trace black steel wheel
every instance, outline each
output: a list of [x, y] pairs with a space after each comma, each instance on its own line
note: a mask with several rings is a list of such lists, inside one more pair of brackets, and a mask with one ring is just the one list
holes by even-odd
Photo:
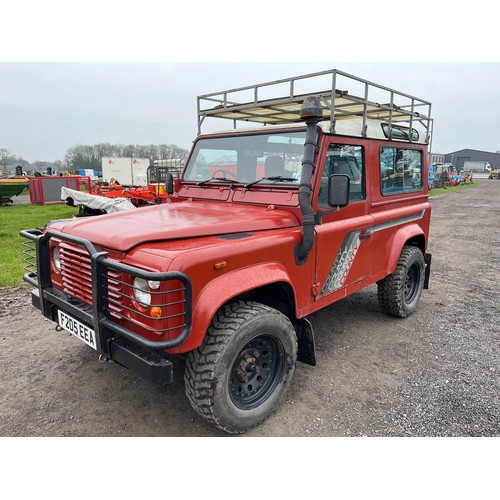
[[378, 282], [378, 298], [381, 308], [388, 314], [397, 317], [404, 318], [411, 314], [415, 311], [423, 289], [425, 274], [425, 262], [423, 254], [417, 247], [409, 246], [404, 246], [402, 251], [395, 271], [382, 280]]
[[275, 389], [281, 377], [284, 368], [285, 350], [279, 339], [271, 335], [261, 335], [252, 339], [240, 352], [234, 362], [229, 380], [229, 389], [232, 402], [240, 409], [249, 409], [257, 407], [264, 402]]
[[189, 353], [186, 362], [185, 381], [186, 393], [194, 409], [203, 417], [218, 427], [229, 433], [240, 433], [258, 424], [270, 415], [278, 406], [288, 387], [294, 372], [297, 355], [297, 340], [295, 330], [287, 317], [275, 309], [255, 302], [239, 301], [223, 307], [214, 318], [202, 345], [197, 349]]
[[414, 302], [415, 298], [420, 291], [420, 277], [422, 273], [421, 267], [418, 262], [413, 262], [407, 270], [404, 287], [403, 295], [405, 304], [411, 304]]

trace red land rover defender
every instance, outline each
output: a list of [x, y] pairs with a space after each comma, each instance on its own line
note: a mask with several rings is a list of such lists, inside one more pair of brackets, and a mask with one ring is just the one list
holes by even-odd
[[[23, 278], [34, 287], [31, 301], [48, 318], [89, 345], [103, 359], [111, 359], [160, 385], [172, 382], [172, 355], [186, 355], [185, 389], [192, 406], [202, 417], [229, 433], [240, 433], [261, 422], [279, 405], [293, 376], [296, 361], [316, 364], [313, 330], [306, 316], [376, 282], [380, 307], [390, 315], [403, 318], [415, 311], [422, 289], [428, 286], [431, 257], [427, 252], [431, 208], [428, 201], [428, 148], [432, 125], [429, 102], [336, 70], [331, 70], [198, 97], [198, 134], [179, 180], [166, 180], [172, 203], [92, 218], [56, 221], [42, 229], [23, 230], [28, 262], [36, 262]], [[201, 135], [201, 124], [214, 117], [233, 120], [234, 130]], [[298, 86], [313, 84], [319, 80], [327, 82], [320, 91], [297, 93]], [[251, 129], [236, 129], [238, 121], [259, 123]]]

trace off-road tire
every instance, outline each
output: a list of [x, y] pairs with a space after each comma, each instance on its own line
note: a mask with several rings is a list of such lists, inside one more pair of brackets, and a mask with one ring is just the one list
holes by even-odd
[[213, 319], [201, 346], [188, 353], [184, 378], [186, 393], [191, 404], [198, 414], [222, 430], [234, 434], [241, 433], [258, 424], [266, 418], [277, 408], [287, 389], [294, 372], [297, 356], [297, 340], [295, 330], [288, 318], [277, 310], [259, 303], [248, 301], [238, 301], [222, 307]]
[[395, 317], [404, 318], [413, 313], [416, 309], [418, 301], [422, 293], [425, 275], [425, 262], [423, 254], [417, 247], [409, 246], [404, 246], [395, 271], [382, 280], [378, 282], [378, 298], [379, 304], [385, 313]]

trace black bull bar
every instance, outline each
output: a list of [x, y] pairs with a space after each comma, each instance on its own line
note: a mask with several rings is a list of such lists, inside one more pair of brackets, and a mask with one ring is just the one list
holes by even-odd
[[[57, 322], [57, 310], [62, 310], [94, 329], [98, 354], [102, 357], [111, 359], [135, 371], [153, 383], [165, 384], [172, 381], [173, 373], [172, 363], [165, 357], [163, 350], [178, 346], [186, 340], [192, 328], [192, 288], [190, 280], [185, 274], [178, 272], [151, 272], [110, 259], [107, 252], [98, 250], [88, 240], [55, 231], [49, 230], [44, 233], [38, 229], [21, 230], [20, 235], [34, 242], [35, 255], [30, 255], [28, 249], [23, 252], [33, 260], [36, 258], [36, 271], [28, 271], [22, 279], [36, 288], [32, 292], [32, 304], [41, 310], [45, 317]], [[157, 281], [176, 280], [183, 284], [184, 317], [181, 331], [176, 337], [161, 341], [152, 341], [123, 326], [112, 321], [108, 301], [108, 269], [146, 280]], [[50, 272], [50, 249], [49, 244], [52, 237], [67, 241], [85, 249], [90, 256], [92, 285], [92, 302], [91, 306], [69, 296], [53, 287]], [[29, 248], [29, 243], [23, 243]]]

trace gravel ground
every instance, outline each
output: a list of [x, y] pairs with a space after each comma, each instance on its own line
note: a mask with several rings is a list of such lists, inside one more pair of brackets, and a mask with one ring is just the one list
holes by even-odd
[[[476, 186], [430, 198], [433, 209], [429, 250], [433, 256], [430, 289], [423, 293], [417, 312], [404, 321], [384, 316], [377, 303], [376, 286], [370, 287], [310, 316], [317, 342], [317, 367], [298, 364], [290, 389], [280, 407], [269, 419], [243, 436], [323, 437], [370, 436], [375, 437], [500, 436], [500, 336], [497, 318], [497, 306], [500, 302], [500, 182], [481, 180]], [[155, 387], [114, 363], [99, 363], [91, 349], [76, 339], [55, 331], [54, 326], [30, 305], [29, 286], [0, 290], [0, 353], [1, 379], [0, 436], [226, 436], [199, 418], [185, 397], [182, 380], [183, 360], [177, 360], [174, 367], [175, 381], [167, 387]]]

